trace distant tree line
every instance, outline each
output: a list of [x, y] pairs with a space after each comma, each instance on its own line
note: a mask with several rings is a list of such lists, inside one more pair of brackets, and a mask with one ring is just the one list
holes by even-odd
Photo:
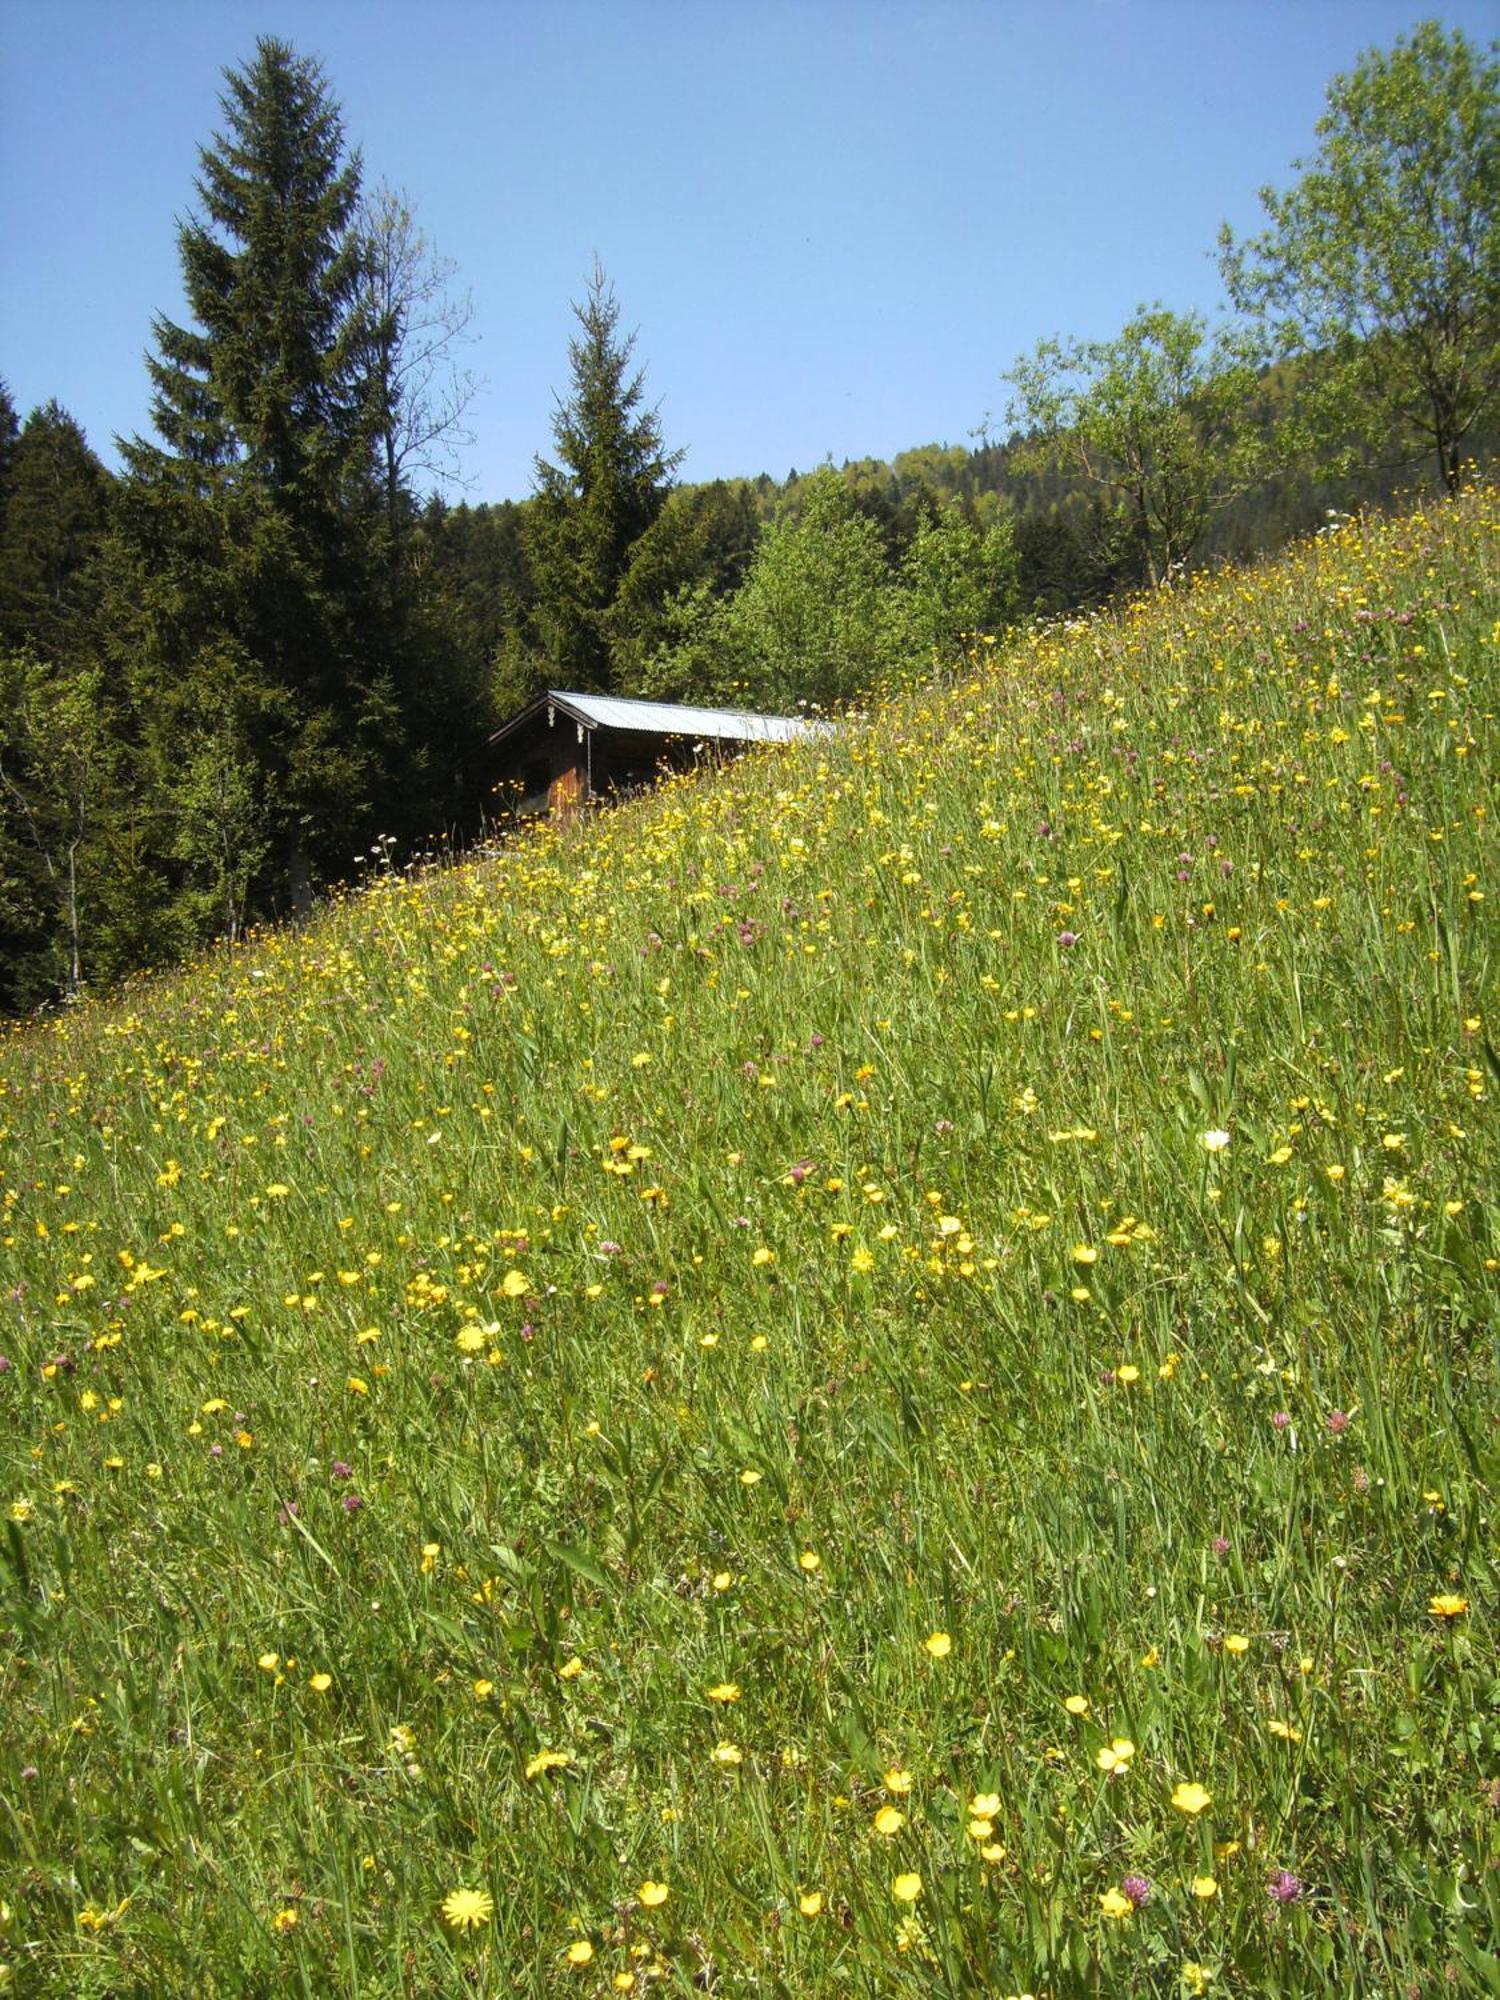
[[1110, 342], [1045, 341], [1012, 364], [1005, 435], [786, 474], [683, 484], [603, 269], [588, 277], [552, 436], [525, 501], [456, 506], [422, 491], [456, 462], [474, 384], [460, 362], [471, 309], [397, 190], [366, 192], [321, 68], [271, 37], [226, 78], [220, 133], [201, 151], [196, 210], [178, 229], [189, 323], [154, 322], [151, 437], [123, 441], [123, 472], [111, 476], [55, 401], [21, 418], [0, 383], [0, 1010], [25, 1011], [300, 910], [369, 855], [475, 833], [490, 803], [485, 741], [497, 720], [547, 685], [778, 709], [834, 705], [938, 671], [1019, 617], [1066, 615], [1211, 559], [1269, 550], [1325, 516], [1435, 480], [1451, 488], [1493, 452], [1500, 423], [1500, 63], [1458, 34], [1428, 23], [1331, 84], [1316, 151], [1289, 192], [1264, 191], [1265, 230], [1219, 247], [1231, 315], [1220, 325], [1145, 304]]

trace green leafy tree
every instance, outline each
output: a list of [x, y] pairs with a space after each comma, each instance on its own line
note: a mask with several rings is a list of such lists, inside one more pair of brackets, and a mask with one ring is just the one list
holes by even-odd
[[1211, 335], [1201, 314], [1179, 315], [1160, 306], [1139, 308], [1115, 339], [1106, 342], [1044, 341], [1015, 363], [1007, 378], [1015, 389], [1009, 421], [1031, 434], [1013, 457], [1016, 468], [1043, 474], [1059, 456], [1087, 481], [1123, 502], [1142, 571], [1156, 585], [1186, 563], [1216, 509], [1255, 480], [1268, 462], [1268, 445], [1254, 405], [1257, 378], [1253, 356], [1241, 339], [1226, 331]]
[[982, 527], [954, 499], [921, 521], [903, 559], [901, 570], [907, 625], [914, 653], [950, 662], [975, 635], [996, 632], [1013, 614], [1017, 593], [1018, 565], [1012, 522], [1004, 516]]
[[1434, 453], [1447, 487], [1458, 487], [1463, 443], [1500, 396], [1500, 61], [1476, 49], [1462, 33], [1428, 21], [1386, 51], [1373, 50], [1330, 84], [1315, 155], [1297, 163], [1300, 179], [1287, 191], [1261, 190], [1268, 228], [1242, 244], [1225, 228], [1220, 239], [1222, 273], [1235, 304], [1261, 321], [1282, 353], [1313, 355], [1322, 365], [1307, 378], [1320, 392], [1310, 404], [1320, 438], [1399, 428], [1418, 454]]
[[0, 657], [0, 936], [6, 937], [6, 971], [0, 995], [11, 1008], [32, 1004], [59, 991], [76, 998], [85, 980], [85, 935], [92, 877], [87, 857], [113, 807], [119, 754], [108, 720], [102, 676], [97, 668], [67, 669], [26, 653]]
[[531, 649], [537, 685], [552, 681], [579, 689], [608, 690], [617, 679], [610, 643], [609, 614], [635, 548], [660, 513], [681, 451], [667, 451], [657, 411], [645, 405], [643, 371], [631, 371], [636, 336], [620, 336], [618, 300], [596, 261], [584, 300], [573, 307], [580, 331], [570, 342], [571, 391], [558, 407], [552, 423], [558, 463], [537, 458], [537, 491], [526, 516], [526, 545], [533, 591]]
[[829, 467], [803, 481], [797, 511], [785, 513], [759, 543], [743, 587], [723, 605], [713, 624], [712, 649], [720, 658], [721, 692], [784, 711], [804, 703], [826, 705], [847, 701], [892, 677], [904, 640], [894, 576], [886, 556], [881, 529], [859, 506], [842, 474]]
[[[632, 546], [629, 565], [618, 586], [604, 621], [616, 683], [622, 693], [660, 692], [660, 683], [651, 676], [650, 662], [672, 649], [684, 630], [684, 603], [690, 599], [697, 608], [687, 622], [691, 625], [744, 582], [761, 529], [752, 490], [744, 480], [677, 488], [670, 492], [654, 522]], [[674, 687], [674, 696], [691, 699], [696, 687], [691, 674]]]

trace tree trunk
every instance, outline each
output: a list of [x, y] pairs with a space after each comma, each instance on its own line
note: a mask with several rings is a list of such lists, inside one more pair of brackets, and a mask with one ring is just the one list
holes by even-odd
[[81, 957], [76, 873], [76, 842], [69, 845], [67, 856], [67, 888], [66, 897], [70, 950], [70, 963], [68, 987], [68, 998], [77, 999], [81, 989]]
[[289, 896], [294, 920], [300, 922], [306, 920], [312, 912], [313, 897], [310, 864], [307, 852], [299, 839], [294, 842], [287, 856], [286, 869]]

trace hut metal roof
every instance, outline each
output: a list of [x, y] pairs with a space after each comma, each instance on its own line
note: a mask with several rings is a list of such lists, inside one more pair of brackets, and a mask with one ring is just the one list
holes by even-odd
[[815, 720], [575, 692], [549, 690], [508, 721], [489, 740], [496, 744], [545, 708], [558, 710], [585, 729], [603, 728], [638, 734], [687, 737], [700, 740], [786, 742], [823, 734], [830, 725]]

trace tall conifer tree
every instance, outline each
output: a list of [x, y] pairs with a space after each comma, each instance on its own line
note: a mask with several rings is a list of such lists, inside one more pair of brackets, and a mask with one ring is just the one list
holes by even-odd
[[111, 479], [76, 422], [55, 400], [31, 412], [10, 451], [0, 518], [0, 648], [29, 648], [43, 659], [57, 661], [77, 651], [89, 602], [89, 565], [104, 532]]
[[157, 444], [137, 439], [124, 448], [130, 473], [115, 554], [123, 656], [132, 675], [146, 756], [169, 818], [188, 816], [170, 848], [190, 877], [197, 871], [209, 909], [223, 901], [224, 828], [207, 826], [201, 855], [193, 837], [206, 797], [236, 799], [233, 851], [264, 853], [269, 887], [301, 903], [318, 864], [342, 861], [381, 785], [397, 717], [373, 446], [381, 421], [372, 362], [381, 331], [370, 319], [357, 214], [359, 165], [344, 149], [341, 118], [319, 65], [266, 37], [249, 63], [226, 74], [224, 129], [200, 155], [199, 212], [182, 223], [178, 240], [191, 325], [158, 317], [150, 366]]
[[527, 550], [536, 598], [534, 638], [541, 676], [576, 689], [608, 689], [615, 684], [607, 615], [630, 565], [632, 549], [658, 516], [682, 452], [666, 450], [657, 411], [644, 405], [644, 371], [631, 372], [635, 335], [619, 336], [619, 301], [597, 261], [583, 302], [573, 308], [580, 330], [569, 345], [572, 388], [552, 419], [559, 463], [537, 458], [537, 492], [527, 521]]

